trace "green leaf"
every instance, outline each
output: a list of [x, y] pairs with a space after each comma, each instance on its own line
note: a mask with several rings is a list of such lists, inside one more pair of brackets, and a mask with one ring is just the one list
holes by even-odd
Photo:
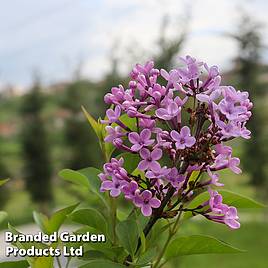
[[[51, 257], [30, 257], [26, 256], [25, 258], [28, 262], [32, 268], [53, 268], [53, 258]], [[32, 247], [33, 246], [38, 249], [44, 249], [49, 247], [45, 244], [38, 242], [15, 242], [11, 244], [13, 245], [20, 249], [26, 249], [26, 250]], [[9, 224], [8, 227], [10, 231], [14, 234], [21, 234], [21, 233], [17, 231], [14, 227]]]
[[95, 261], [91, 261], [86, 264], [79, 267], [80, 268], [124, 268], [127, 267], [121, 264], [117, 263], [116, 263], [106, 260], [93, 260]]
[[49, 257], [42, 256], [44, 257], [39, 257], [35, 258], [33, 262], [31, 263], [31, 267], [34, 268], [53, 268], [53, 261], [54, 263], [53, 257], [49, 256]]
[[89, 250], [85, 252], [84, 252], [82, 257], [79, 258], [85, 260], [101, 259], [108, 259], [102, 251], [96, 250]]
[[141, 266], [143, 266], [150, 263], [155, 257], [157, 255], [157, 251], [156, 247], [154, 247], [149, 249], [141, 255], [136, 263], [136, 265]]
[[140, 158], [138, 154], [126, 153], [121, 153], [123, 154], [119, 154], [116, 158], [118, 159], [122, 157], [123, 157], [124, 161], [124, 167], [127, 171], [127, 172], [131, 174], [137, 167], [139, 162], [140, 162]]
[[[261, 208], [265, 207], [264, 205], [250, 198], [225, 190], [219, 190], [218, 192], [222, 195], [223, 199], [223, 203], [224, 203], [230, 206], [234, 206], [238, 208], [248, 208], [246, 209], [253, 208]], [[189, 208], [194, 208], [206, 201], [210, 198], [208, 192], [203, 192], [205, 193], [202, 193], [193, 200], [190, 204]]]
[[98, 140], [102, 140], [102, 128], [101, 124], [98, 123], [86, 110], [83, 106], [81, 107], [89, 123], [95, 132], [97, 136], [100, 139]]
[[4, 185], [5, 183], [9, 181], [9, 179], [3, 179], [1, 180], [0, 181], [0, 186]]
[[109, 206], [107, 203], [106, 199], [104, 198], [104, 194], [100, 192], [101, 181], [99, 177], [98, 176], [101, 172], [102, 171], [98, 169], [93, 167], [87, 167], [89, 168], [85, 168], [78, 171], [81, 175], [82, 174], [87, 177], [88, 180], [90, 185], [90, 189], [95, 195], [99, 197], [99, 198], [107, 209], [109, 210]]
[[126, 114], [122, 114], [124, 115], [120, 116], [119, 120], [124, 123], [127, 127], [133, 131], [136, 131], [137, 127], [136, 126], [136, 118], [131, 118]]
[[34, 211], [33, 212], [33, 218], [35, 222], [41, 230], [41, 231], [45, 233], [47, 232], [48, 218], [47, 216], [41, 213]]
[[[47, 248], [47, 245], [40, 242], [25, 242], [21, 243], [19, 242], [15, 242], [11, 244], [14, 245], [18, 247], [20, 249], [28, 249], [32, 247], [33, 245], [35, 248], [42, 249]], [[17, 235], [18, 234], [23, 234], [21, 233], [15, 229], [12, 225], [8, 224], [8, 228], [12, 233]]]
[[69, 214], [71, 213], [78, 207], [79, 203], [75, 203], [77, 204], [72, 205], [57, 211], [53, 214], [49, 220], [48, 227], [48, 231], [51, 233], [58, 231], [61, 226], [64, 222]]
[[116, 148], [113, 144], [108, 142], [104, 142], [104, 150], [107, 156], [108, 161], [110, 159], [113, 152]]
[[199, 175], [200, 171], [193, 171], [189, 179], [189, 183], [191, 181], [195, 181]]
[[221, 254], [235, 253], [239, 253], [244, 252], [222, 241], [220, 241], [213, 237], [201, 235], [192, 235], [190, 236], [180, 237], [172, 241], [168, 247], [165, 255], [166, 259], [169, 259], [184, 255], [205, 254], [210, 254], [214, 253]]
[[71, 214], [69, 217], [72, 221], [82, 224], [87, 225], [96, 229], [104, 233], [104, 235], [107, 231], [107, 226], [105, 218], [96, 210], [91, 208], [87, 208], [89, 209], [84, 209], [78, 210]]
[[69, 214], [73, 212], [73, 211], [79, 204], [78, 202], [77, 204], [70, 206], [67, 207], [57, 211], [48, 219], [44, 214], [36, 212], [33, 213], [33, 216], [35, 221], [42, 231], [46, 233], [47, 234], [52, 234], [53, 232], [57, 232], [66, 219]]
[[136, 222], [138, 229], [139, 235], [141, 242], [141, 251], [142, 253], [145, 252], [146, 248], [146, 238], [144, 233], [143, 230], [142, 226], [136, 221]]
[[90, 186], [89, 182], [86, 176], [77, 171], [76, 171], [69, 169], [64, 169], [59, 172], [59, 176], [65, 180], [84, 187], [89, 188]]
[[98, 169], [93, 167], [89, 167], [87, 168], [86, 168], [78, 170], [79, 173], [86, 177], [88, 182], [90, 185], [92, 190], [99, 193], [99, 191], [101, 184], [100, 178], [98, 176], [101, 172], [102, 171]]
[[25, 260], [20, 260], [22, 261], [15, 261], [1, 262], [0, 265], [1, 268], [25, 268], [29, 267], [29, 263]]
[[133, 259], [137, 246], [138, 242], [139, 232], [136, 222], [131, 220], [125, 220], [127, 221], [120, 222], [117, 224], [116, 229], [116, 233], [118, 237], [120, 243], [127, 251], [132, 257], [132, 259]]
[[5, 211], [0, 211], [0, 224], [1, 224], [7, 219], [8, 215]]
[[223, 197], [223, 201], [230, 206], [234, 206], [238, 208], [263, 208], [266, 206], [252, 199], [239, 194], [237, 194], [233, 192], [225, 190], [220, 190], [219, 192]]

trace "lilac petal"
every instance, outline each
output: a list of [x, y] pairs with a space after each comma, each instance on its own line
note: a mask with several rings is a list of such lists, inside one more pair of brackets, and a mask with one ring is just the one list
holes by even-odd
[[109, 135], [105, 137], [104, 140], [106, 142], [110, 142], [110, 143], [114, 141], [115, 137], [116, 136], [110, 135]]
[[229, 207], [228, 213], [228, 217], [235, 218], [237, 217], [237, 209], [234, 207]]
[[166, 70], [162, 69], [160, 71], [161, 76], [166, 80], [168, 81], [169, 79], [169, 74]]
[[177, 70], [171, 70], [170, 73], [170, 81], [173, 83], [177, 82], [179, 79], [179, 74]]
[[112, 109], [108, 109], [106, 112], [106, 117], [107, 115], [108, 119], [110, 119], [114, 118], [114, 111]]
[[172, 103], [168, 105], [167, 110], [168, 114], [174, 116], [176, 116], [179, 111], [178, 106], [175, 102], [172, 102]]
[[186, 138], [185, 139], [185, 143], [187, 147], [190, 147], [194, 145], [196, 141], [197, 140], [193, 137], [188, 137]]
[[149, 150], [147, 148], [143, 148], [142, 150], [141, 148], [140, 155], [143, 159], [147, 159], [150, 158], [151, 154]]
[[247, 110], [247, 108], [243, 106], [237, 106], [233, 108], [235, 109], [234, 110], [236, 114], [238, 114], [245, 113]]
[[132, 180], [129, 184], [129, 189], [132, 191], [134, 191], [138, 189], [138, 185], [137, 182], [133, 181]]
[[140, 149], [144, 146], [139, 144], [135, 144], [131, 147], [131, 151], [132, 150], [136, 152], [140, 150]]
[[130, 132], [132, 133], [129, 133], [128, 137], [129, 141], [133, 144], [139, 143], [140, 139], [140, 138], [139, 134], [135, 132]]
[[109, 180], [108, 179], [108, 175], [103, 173], [100, 173], [98, 176], [102, 182]]
[[148, 169], [149, 167], [150, 169], [155, 171], [159, 171], [161, 168], [160, 164], [156, 161], [151, 161], [153, 162], [147, 162], [149, 163], [148, 167], [149, 165]]
[[[124, 162], [124, 158], [122, 157], [120, 157], [120, 159], [118, 161], [119, 166], [123, 166]], [[114, 159], [113, 157], [112, 159]], [[116, 159], [116, 161], [117, 161], [117, 160]]]
[[[152, 161], [155, 163], [152, 165], [150, 165], [151, 171], [155, 173], [156, 174], [160, 174], [162, 171], [162, 169], [159, 163], [155, 161]], [[156, 163], [158, 164], [155, 164]]]
[[210, 96], [210, 100], [213, 100], [211, 101], [218, 99], [219, 98], [221, 94], [220, 90], [216, 90], [212, 92]]
[[240, 168], [235, 166], [231, 166], [230, 169], [236, 174], [240, 174], [242, 171]]
[[161, 201], [160, 200], [156, 198], [152, 198], [149, 202], [150, 206], [154, 208], [156, 208], [160, 207], [161, 203]]
[[147, 146], [152, 145], [150, 144], [154, 143], [154, 139], [149, 139], [144, 141], [144, 145]]
[[137, 207], [141, 207], [144, 203], [143, 200], [140, 195], [136, 195], [134, 199], [134, 203]]
[[174, 130], [172, 130], [170, 134], [170, 135], [174, 141], [179, 141], [181, 138], [180, 134], [176, 131]]
[[239, 158], [235, 157], [233, 159], [232, 157], [229, 161], [229, 167], [234, 173], [238, 174], [242, 172], [242, 170], [238, 167], [237, 167], [240, 163], [240, 162]]
[[157, 177], [156, 174], [155, 175], [153, 171], [147, 171], [145, 175], [147, 178], [152, 179]]
[[181, 136], [185, 137], [190, 136], [190, 131], [189, 127], [186, 126], [182, 127], [182, 128], [180, 132]]
[[101, 185], [101, 189], [104, 190], [112, 190], [110, 189], [114, 188], [114, 183], [111, 181], [103, 181]]
[[240, 228], [240, 223], [237, 221], [233, 219], [226, 219], [225, 222], [225, 224], [229, 226], [229, 227], [233, 229], [237, 229]]
[[165, 119], [167, 114], [168, 114], [166, 109], [162, 108], [158, 108], [160, 109], [157, 109], [155, 113], [157, 117], [162, 118], [160, 119]]
[[181, 149], [179, 150], [184, 149], [185, 149], [186, 145], [185, 147], [185, 144], [181, 144], [180, 142], [176, 142], [176, 144], [175, 144], [177, 149]]
[[106, 126], [105, 129], [109, 134], [114, 134], [115, 133], [115, 129], [111, 126]]
[[121, 192], [120, 189], [116, 188], [112, 188], [114, 189], [111, 189], [110, 194], [112, 197], [116, 197], [120, 195]]
[[121, 110], [120, 106], [116, 106], [115, 108], [115, 112], [114, 113], [115, 117], [119, 118], [121, 113]]
[[145, 205], [141, 207], [141, 211], [144, 216], [151, 216], [152, 212], [152, 208], [148, 205]]
[[141, 195], [144, 200], [150, 200], [152, 198], [152, 194], [151, 191], [147, 190], [146, 190], [144, 191], [143, 191]]
[[150, 163], [151, 162], [149, 162], [146, 160], [142, 160], [138, 165], [138, 169], [143, 170], [149, 169], [148, 168], [148, 167]]
[[222, 202], [222, 196], [219, 194], [215, 196], [214, 199], [214, 203], [217, 204], [221, 204]]
[[151, 131], [148, 129], [143, 129], [140, 134], [140, 137], [141, 141], [145, 141], [150, 139], [151, 135]]
[[208, 103], [209, 101], [209, 96], [205, 94], [197, 94], [196, 97], [196, 99], [202, 102], [204, 102]]
[[151, 156], [152, 160], [159, 160], [162, 156], [162, 150], [158, 148], [154, 149], [151, 153]]

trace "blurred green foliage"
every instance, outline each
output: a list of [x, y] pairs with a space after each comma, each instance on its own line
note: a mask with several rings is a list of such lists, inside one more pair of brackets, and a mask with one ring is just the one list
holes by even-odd
[[268, 86], [267, 81], [263, 81], [262, 72], [263, 67], [261, 60], [262, 51], [264, 47], [261, 32], [261, 25], [248, 15], [244, 14], [241, 18], [237, 31], [232, 36], [236, 42], [238, 47], [238, 54], [235, 60], [236, 67], [235, 72], [237, 79], [235, 82], [240, 89], [249, 91], [251, 99], [253, 103], [252, 116], [247, 125], [252, 134], [252, 138], [250, 140], [244, 141], [244, 151], [242, 155], [242, 163], [244, 170], [250, 175], [250, 183], [258, 189], [263, 198], [267, 198], [267, 188], [268, 184], [267, 175], [268, 154], [267, 137], [267, 130], [265, 122], [267, 122], [267, 117], [265, 112], [267, 90]]
[[21, 132], [22, 160], [24, 164], [22, 177], [25, 179], [26, 186], [30, 193], [33, 201], [41, 205], [51, 202], [53, 198], [51, 181], [52, 177], [52, 166], [50, 156], [50, 145], [47, 134], [46, 127], [43, 117], [43, 108], [45, 104], [45, 100], [41, 90], [40, 84], [37, 80], [32, 88], [23, 98], [21, 109], [23, 124]]

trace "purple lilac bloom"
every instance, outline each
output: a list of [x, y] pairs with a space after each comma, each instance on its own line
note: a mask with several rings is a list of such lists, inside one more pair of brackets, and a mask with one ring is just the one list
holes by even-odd
[[129, 200], [134, 200], [136, 198], [137, 194], [139, 194], [140, 190], [139, 192], [139, 187], [136, 181], [131, 181], [130, 183], [125, 185], [122, 189], [122, 191], [125, 195], [125, 198]]
[[106, 115], [108, 119], [109, 120], [101, 120], [101, 123], [106, 124], [106, 123], [109, 124], [113, 123], [117, 121], [118, 121], [119, 118], [121, 114], [121, 110], [120, 106], [116, 106], [115, 109], [116, 110], [110, 109], [109, 108], [106, 112]]
[[198, 62], [195, 58], [188, 56], [184, 57], [186, 58], [181, 58], [182, 62], [184, 62], [186, 66], [186, 68], [179, 68], [178, 71], [180, 77], [180, 81], [184, 84], [198, 78], [200, 74], [200, 68], [203, 64], [202, 62]]
[[154, 139], [151, 139], [151, 131], [148, 129], [143, 129], [140, 134], [133, 132], [129, 133], [128, 137], [129, 141], [134, 145], [130, 148], [134, 151], [138, 151], [145, 146], [145, 147], [151, 145], [154, 141]]
[[155, 170], [155, 166], [153, 169], [149, 170], [145, 173], [145, 176], [150, 179], [158, 179], [165, 178], [170, 171], [170, 169], [169, 169], [165, 166], [163, 167], [156, 165], [157, 168]]
[[210, 103], [219, 98], [221, 94], [222, 93], [218, 90], [214, 90], [216, 91], [213, 91], [210, 95], [204, 94], [201, 93], [196, 95], [196, 97], [199, 101], [203, 102]]
[[107, 93], [104, 98], [104, 101], [108, 104], [116, 103], [118, 104], [123, 102], [125, 97], [125, 94], [124, 89], [122, 85], [119, 85], [119, 87], [114, 87], [111, 89], [111, 93]]
[[223, 222], [228, 226], [233, 229], [237, 229], [240, 228], [239, 218], [237, 214], [237, 210], [236, 208], [231, 206], [232, 207], [229, 207], [224, 216]]
[[144, 216], [150, 216], [152, 213], [152, 208], [157, 208], [161, 205], [161, 201], [159, 199], [152, 197], [152, 195], [151, 191], [147, 190], [145, 190], [139, 195], [137, 195], [134, 202], [135, 202], [136, 206], [141, 208], [141, 211]]
[[190, 131], [189, 127], [185, 126], [184, 125], [179, 134], [177, 131], [173, 130], [171, 131], [171, 135], [172, 139], [176, 142], [175, 144], [177, 149], [184, 149], [187, 147], [191, 147], [195, 144], [196, 140], [195, 138], [190, 135]]
[[224, 114], [227, 118], [227, 119], [232, 120], [237, 119], [239, 115], [240, 115], [246, 112], [247, 111], [246, 107], [242, 106], [234, 106], [236, 105], [232, 102], [225, 99], [223, 99], [219, 104], [219, 109], [223, 115]]
[[[210, 66], [190, 56], [181, 58], [183, 66], [169, 70], [154, 68], [154, 61], [149, 61], [144, 64], [136, 64], [130, 74], [130, 79], [126, 88], [120, 85], [112, 88], [110, 93], [105, 94], [104, 101], [111, 106], [106, 112], [106, 118], [100, 122], [106, 124], [104, 141], [110, 143], [118, 149], [113, 153], [124, 152], [124, 157], [131, 156], [137, 159], [137, 166], [133, 167], [133, 172], [129, 171], [129, 165], [122, 159], [113, 158], [103, 165], [103, 172], [98, 175], [101, 181], [101, 191], [110, 191], [111, 196], [115, 197], [123, 193], [126, 199], [142, 210], [143, 215], [150, 216], [154, 213], [161, 217], [162, 213], [166, 213], [168, 207], [173, 201], [166, 202], [165, 198], [173, 196], [184, 205], [195, 196], [195, 190], [207, 190], [210, 194], [210, 199], [201, 206], [201, 214], [210, 220], [225, 224], [231, 228], [235, 229], [240, 227], [236, 209], [223, 203], [222, 196], [216, 191], [212, 191], [210, 187], [222, 187], [217, 170], [229, 169], [235, 173], [242, 173], [239, 167], [240, 159], [232, 155], [232, 147], [226, 146], [225, 142], [241, 137], [248, 140], [251, 134], [246, 125], [251, 116], [252, 103], [249, 98], [248, 92], [236, 90], [233, 86], [223, 85], [218, 66]], [[203, 181], [198, 177], [195, 182], [189, 179], [193, 171], [199, 171], [199, 174], [207, 174], [210, 179]], [[169, 212], [174, 215], [179, 206]], [[119, 118], [125, 116], [124, 124]], [[162, 207], [161, 202], [167, 205]]]
[[147, 148], [143, 148], [140, 152], [140, 155], [143, 160], [138, 164], [138, 169], [143, 170], [150, 170], [148, 169], [155, 170], [159, 170], [160, 168], [160, 164], [156, 161], [162, 158], [162, 150], [158, 148], [154, 149], [151, 153]]
[[220, 187], [224, 186], [224, 184], [219, 182], [219, 175], [215, 173], [212, 173], [210, 169], [209, 168], [208, 166], [207, 171], [207, 172], [211, 180], [210, 179], [209, 183], [214, 185], [218, 187]]
[[170, 171], [166, 178], [172, 185], [173, 187], [177, 189], [181, 188], [182, 185], [185, 179], [185, 175], [181, 174], [179, 174], [178, 169], [175, 167], [173, 167]]
[[127, 182], [125, 181], [121, 181], [114, 178], [112, 181], [108, 180], [102, 182], [100, 190], [101, 192], [108, 191], [106, 190], [110, 191], [110, 195], [113, 197], [115, 197], [119, 196], [121, 192], [123, 187], [125, 186]]
[[112, 126], [106, 126], [105, 129], [107, 131], [107, 135], [104, 140], [106, 142], [113, 142], [115, 139], [123, 137], [125, 134], [123, 132], [121, 127], [120, 126], [116, 126], [114, 129]]
[[180, 109], [175, 101], [170, 102], [166, 108], [159, 108], [156, 112], [157, 117], [164, 120], [169, 120], [173, 118], [179, 114], [180, 113]]
[[209, 188], [208, 190], [210, 195], [210, 199], [208, 202], [210, 209], [207, 211], [205, 216], [209, 219], [216, 222], [225, 224], [231, 228], [232, 229], [236, 229], [240, 227], [239, 218], [237, 215], [237, 211], [235, 207], [231, 206], [230, 207], [227, 205], [222, 203], [222, 196], [216, 191], [214, 191]]

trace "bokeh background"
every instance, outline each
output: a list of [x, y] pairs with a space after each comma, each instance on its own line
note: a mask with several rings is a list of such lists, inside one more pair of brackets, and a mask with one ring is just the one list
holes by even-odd
[[[10, 178], [9, 182], [0, 189], [0, 209], [8, 212], [10, 222], [17, 227], [32, 226], [32, 210], [39, 210], [48, 214], [56, 208], [71, 204], [78, 200], [92, 204], [95, 198], [58, 179], [57, 173], [63, 168], [78, 169], [89, 166], [100, 167], [102, 162], [100, 153], [96, 139], [81, 111], [81, 104], [96, 118], [104, 114], [103, 96], [113, 86], [120, 84], [127, 85], [127, 76], [134, 64], [138, 62], [143, 63], [149, 59], [153, 59], [157, 67], [170, 68], [178, 65], [178, 56], [191, 55], [212, 65], [219, 65], [225, 85], [232, 84], [240, 89], [248, 90], [254, 103], [253, 116], [249, 126], [252, 133], [252, 139], [248, 141], [239, 141], [234, 144], [234, 155], [240, 157], [243, 170], [242, 176], [226, 172], [221, 175], [227, 189], [246, 195], [268, 204], [268, 148], [267, 144], [268, 130], [268, 15], [268, 1], [262, 0], [249, 1], [243, 0], [195, 0], [191, 1], [173, 0], [101, 0], [97, 1], [73, 0], [49, 0], [45, 1], [23, 0], [10, 0], [1, 3], [0, 48], [0, 178]], [[247, 249], [247, 253], [235, 255], [211, 255], [188, 257], [181, 257], [171, 266], [184, 268], [196, 265], [200, 267], [257, 268], [268, 268], [268, 210], [240, 210], [242, 226], [239, 231], [231, 231], [226, 227], [215, 223], [194, 221], [182, 229], [182, 233], [194, 233], [212, 234], [243, 249]]]

